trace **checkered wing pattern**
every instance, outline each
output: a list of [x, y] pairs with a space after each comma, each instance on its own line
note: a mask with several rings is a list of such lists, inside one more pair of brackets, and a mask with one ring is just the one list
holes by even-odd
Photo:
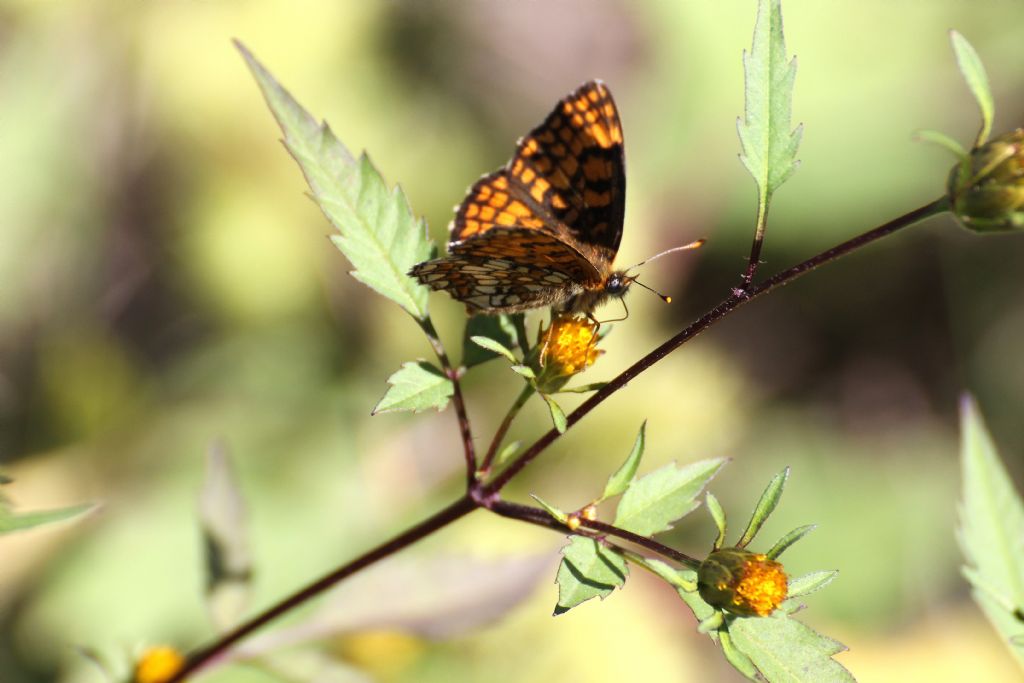
[[481, 178], [471, 189], [457, 212], [450, 238], [452, 242], [468, 239], [495, 227], [517, 226], [548, 231], [562, 239], [593, 247], [596, 257], [611, 263], [621, 240], [625, 201], [625, 180], [622, 130], [616, 106], [607, 88], [600, 81], [590, 81], [564, 98], [540, 125], [519, 142], [515, 155], [505, 168]]
[[464, 302], [470, 309], [492, 313], [520, 311], [563, 301], [580, 292], [585, 285], [599, 283], [602, 277], [590, 261], [568, 244], [541, 230], [526, 228], [500, 228], [490, 230], [476, 237], [451, 245], [449, 256], [419, 264], [409, 273], [432, 288], [447, 291], [456, 299]]
[[490, 313], [519, 311], [546, 305], [562, 304], [585, 291], [599, 291], [607, 278], [621, 238], [623, 223], [625, 187], [622, 127], [611, 94], [600, 81], [588, 82], [559, 102], [543, 123], [519, 142], [514, 156], [504, 168], [483, 177], [473, 185], [457, 210], [450, 231], [449, 256], [416, 265], [409, 273], [435, 290], [445, 290], [471, 308]]

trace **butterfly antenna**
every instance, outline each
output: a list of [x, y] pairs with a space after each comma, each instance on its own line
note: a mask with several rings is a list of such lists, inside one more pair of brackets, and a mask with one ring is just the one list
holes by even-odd
[[671, 303], [672, 299], [671, 296], [665, 295], [652, 288], [633, 278], [632, 282], [650, 291], [656, 295], [660, 298], [666, 303]]
[[628, 270], [634, 269], [668, 254], [684, 250], [690, 250], [699, 248], [705, 244], [706, 240], [702, 238], [690, 243], [665, 250], [638, 263], [633, 266]]

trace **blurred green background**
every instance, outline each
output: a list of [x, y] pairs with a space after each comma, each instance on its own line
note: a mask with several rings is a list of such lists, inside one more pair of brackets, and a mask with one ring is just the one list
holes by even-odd
[[[391, 371], [431, 351], [405, 314], [351, 279], [276, 128], [230, 39], [242, 39], [294, 95], [354, 150], [367, 149], [388, 180], [400, 183], [439, 241], [468, 184], [510, 157], [515, 139], [541, 120], [557, 99], [587, 78], [602, 77], [615, 93], [626, 130], [629, 188], [621, 265], [703, 235], [708, 247], [645, 267], [644, 281], [676, 298], [671, 308], [638, 290], [587, 381], [608, 378], [727, 294], [744, 266], [755, 211], [754, 185], [737, 159], [735, 119], [743, 108], [740, 52], [749, 45], [756, 2], [414, 0], [385, 2], [96, 1], [79, 3], [3, 0], [0, 17], [0, 467], [17, 481], [4, 490], [23, 509], [99, 500], [103, 510], [82, 523], [0, 539], [0, 682], [99, 681], [75, 647], [89, 645], [124, 663], [147, 642], [194, 646], [212, 635], [200, 597], [203, 577], [195, 510], [205, 450], [217, 438], [227, 444], [247, 498], [256, 568], [253, 607], [261, 607], [436, 509], [459, 494], [461, 454], [452, 414], [368, 416]], [[810, 600], [804, 619], [852, 648], [838, 658], [864, 681], [1013, 680], [1020, 674], [965, 592], [954, 542], [958, 394], [973, 390], [1013, 473], [1022, 473], [1024, 382], [1024, 236], [977, 238], [942, 217], [886, 240], [744, 309], [631, 384], [561, 440], [508, 491], [517, 500], [532, 492], [568, 509], [587, 501], [628, 451], [641, 419], [649, 419], [646, 470], [668, 461], [727, 455], [733, 462], [711, 485], [738, 526], [772, 473], [793, 466], [788, 494], [760, 540], [765, 548], [786, 530], [813, 521], [820, 528], [785, 557], [792, 573], [837, 567], [840, 579]], [[1017, 2], [790, 2], [784, 6], [788, 47], [799, 59], [793, 118], [805, 125], [799, 172], [777, 194], [764, 255], [769, 273], [937, 197], [952, 161], [947, 152], [911, 141], [915, 128], [938, 128], [968, 143], [979, 117], [954, 64], [946, 29], [960, 29], [982, 54], [997, 98], [997, 133], [1020, 125], [1024, 105], [1024, 5]], [[397, 568], [423, 567], [443, 556], [475, 562], [533, 557], [527, 598], [494, 623], [431, 639], [414, 629], [372, 623], [299, 650], [327, 680], [432, 681], [738, 681], [668, 588], [636, 572], [624, 592], [553, 619], [559, 535], [477, 513], [395, 560]], [[469, 374], [465, 386], [478, 439], [487, 438], [519, 388], [513, 375], [495, 362]], [[436, 589], [427, 577], [409, 578], [335, 604], [340, 614], [385, 595], [417, 601]], [[701, 510], [665, 538], [688, 553], [702, 554], [715, 534]], [[436, 294], [431, 305], [448, 345], [457, 349], [463, 308]], [[533, 404], [512, 436], [528, 440], [548, 427], [545, 412]], [[251, 665], [212, 673], [210, 681], [279, 681]]]

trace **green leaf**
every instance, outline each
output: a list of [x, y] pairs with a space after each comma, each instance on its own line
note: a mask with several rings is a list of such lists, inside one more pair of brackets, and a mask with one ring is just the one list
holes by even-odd
[[951, 137], [939, 131], [925, 129], [915, 131], [914, 138], [915, 141], [928, 142], [948, 150], [961, 160], [966, 158], [967, 152], [960, 143]]
[[541, 394], [548, 406], [554, 427], [560, 433], [564, 433], [567, 428], [566, 416], [560, 407], [551, 396], [545, 394]]
[[522, 444], [522, 441], [513, 441], [502, 448], [496, 456], [494, 461], [495, 465], [501, 465], [517, 452]]
[[795, 171], [797, 164], [795, 157], [802, 133], [802, 125], [791, 131], [791, 113], [793, 86], [796, 72], [796, 58], [787, 62], [780, 0], [760, 0], [751, 50], [743, 56], [745, 79], [745, 117], [736, 123], [742, 146], [741, 160], [754, 178], [758, 188], [760, 204], [767, 204], [772, 193]]
[[70, 520], [84, 515], [94, 510], [98, 506], [89, 503], [48, 510], [20, 513], [14, 513], [6, 501], [0, 500], [0, 535], [14, 532], [23, 531], [42, 526]]
[[777, 682], [835, 683], [856, 681], [851, 673], [831, 657], [847, 649], [841, 643], [821, 635], [797, 620], [779, 615], [772, 617], [737, 618], [730, 623], [728, 631], [736, 648], [745, 654], [768, 681]]
[[680, 468], [673, 462], [634, 482], [626, 491], [617, 508], [614, 525], [644, 536], [650, 536], [670, 529], [672, 523], [695, 509], [699, 504], [697, 498], [710, 480], [725, 463], [725, 459], [718, 458], [699, 461]]
[[950, 37], [959, 69], [978, 104], [982, 114], [982, 123], [975, 141], [975, 146], [980, 146], [986, 141], [990, 132], [994, 115], [994, 104], [985, 69], [978, 54], [964, 36], [955, 30], [950, 30]]
[[718, 532], [713, 545], [713, 550], [718, 550], [722, 548], [724, 544], [727, 530], [726, 516], [724, 510], [717, 498], [711, 492], [707, 492], [705, 497], [707, 507], [716, 525]]
[[718, 633], [719, 643], [727, 660], [732, 666], [749, 680], [756, 681], [760, 681], [764, 680], [759, 674], [756, 667], [747, 655], [737, 648], [728, 630], [723, 630]]
[[811, 594], [823, 588], [833, 581], [838, 574], [838, 570], [821, 570], [804, 575], [790, 580], [788, 584], [788, 596], [787, 600]]
[[620, 467], [609, 479], [600, 500], [604, 500], [624, 493], [633, 481], [643, 455], [645, 443], [646, 419], [641, 426], [632, 448], [625, 462]]
[[[966, 574], [972, 586], [972, 595], [1003, 639], [1008, 642], [1024, 635], [1024, 624], [1013, 613], [1024, 605], [1024, 549], [1021, 542], [1024, 537], [1024, 506], [1002, 462], [973, 400], [965, 396], [961, 408], [961, 460], [963, 487], [957, 536], [969, 570]], [[1024, 666], [1024, 649], [1009, 646], [1019, 663]]]
[[213, 445], [207, 455], [206, 475], [199, 497], [199, 516], [205, 551], [206, 577], [205, 595], [207, 609], [214, 625], [221, 632], [227, 631], [238, 622], [248, 605], [251, 592], [252, 564], [248, 541], [246, 512], [243, 497], [225, 449], [220, 445]]
[[[519, 363], [510, 350], [516, 346], [515, 336], [516, 332], [515, 327], [506, 315], [493, 316], [487, 315], [475, 315], [468, 320], [464, 332], [462, 365], [467, 368], [473, 367], [502, 355], [509, 359], [513, 363]], [[487, 339], [488, 341], [481, 343], [480, 339]]]
[[757, 504], [746, 529], [736, 545], [741, 548], [745, 547], [751, 542], [777, 505], [781, 497], [789, 472], [789, 466], [775, 476], [763, 492]]
[[426, 319], [428, 289], [406, 274], [414, 265], [429, 258], [433, 250], [424, 222], [413, 215], [403, 192], [397, 186], [391, 191], [365, 154], [356, 160], [325, 123], [318, 123], [274, 78], [239, 41], [236, 45], [246, 61], [258, 84], [270, 109], [284, 133], [284, 144], [300, 166], [314, 199], [340, 234], [331, 238], [354, 267], [353, 277], [395, 302], [420, 321]]
[[503, 356], [512, 363], [518, 363], [518, 359], [515, 356], [512, 351], [499, 342], [486, 336], [476, 335], [471, 337], [471, 341], [477, 346], [490, 352], [492, 357], [499, 355]]
[[605, 381], [602, 381], [574, 387], [568, 387], [560, 389], [554, 393], [587, 393], [599, 390], [605, 387], [609, 383]]
[[569, 544], [562, 550], [563, 558], [558, 570], [556, 581], [559, 587], [558, 602], [553, 614], [559, 615], [580, 604], [595, 597], [605, 598], [615, 588], [623, 585], [628, 575], [628, 568], [624, 559], [620, 554], [598, 543], [594, 539], [573, 535]]
[[792, 545], [808, 533], [814, 530], [817, 525], [804, 525], [793, 530], [788, 533], [777, 542], [766, 554], [769, 558], [774, 560]]
[[535, 494], [530, 494], [533, 499], [555, 520], [562, 524], [566, 524], [568, 521], [568, 514], [556, 507], [548, 503]]
[[525, 365], [512, 365], [511, 370], [516, 373], [527, 379], [535, 379], [536, 375], [534, 371], [529, 366]]
[[409, 411], [418, 412], [429, 408], [444, 409], [453, 393], [454, 389], [452, 381], [440, 369], [425, 361], [406, 363], [396, 372], [389, 377], [387, 381], [390, 387], [372, 411], [373, 415], [386, 412]]

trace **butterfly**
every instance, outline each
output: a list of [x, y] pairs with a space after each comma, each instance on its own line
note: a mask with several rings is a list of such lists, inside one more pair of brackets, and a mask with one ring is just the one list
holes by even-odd
[[448, 256], [416, 264], [408, 274], [435, 290], [442, 290], [466, 304], [469, 313], [499, 314], [551, 306], [560, 312], [588, 314], [610, 297], [622, 297], [636, 277], [612, 268], [622, 235], [625, 204], [625, 172], [622, 129], [617, 108], [608, 88], [598, 79], [584, 84], [560, 101], [542, 123], [519, 141], [508, 165], [479, 179], [469, 190], [451, 223]]

